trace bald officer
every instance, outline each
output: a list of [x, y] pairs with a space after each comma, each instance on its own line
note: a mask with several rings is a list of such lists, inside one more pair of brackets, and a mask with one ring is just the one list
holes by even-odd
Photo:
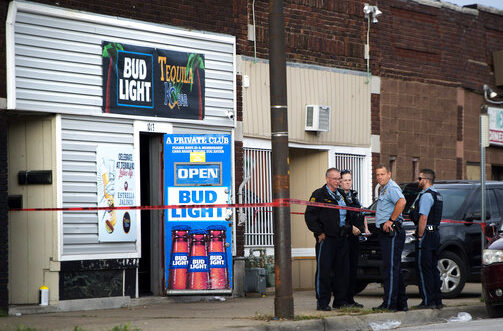
[[402, 228], [403, 219], [401, 214], [405, 206], [406, 202], [401, 189], [391, 178], [391, 172], [386, 165], [380, 164], [376, 167], [376, 177], [380, 187], [377, 201], [376, 216], [376, 226], [379, 230], [379, 239], [381, 248], [383, 264], [382, 274], [383, 278], [384, 294], [383, 301], [381, 305], [372, 309], [376, 310], [385, 309], [393, 311], [406, 311], [408, 310], [404, 279], [401, 271], [401, 255], [403, 250], [405, 239], [405, 232]]
[[[333, 304], [333, 308], [340, 308], [346, 305], [346, 292], [348, 288], [348, 275], [349, 261], [346, 223], [345, 220], [346, 210], [333, 208], [326, 208], [315, 206], [307, 206], [305, 213], [305, 221], [309, 230], [313, 232], [316, 242], [317, 269], [315, 279], [317, 306], [317, 310], [326, 311], [332, 310], [329, 305], [333, 286], [335, 294]], [[333, 205], [345, 205], [343, 198], [338, 190], [341, 176], [339, 170], [335, 168], [329, 168], [326, 172], [326, 184], [312, 193], [310, 201], [315, 202]], [[334, 275], [335, 279], [332, 284], [332, 275]]]

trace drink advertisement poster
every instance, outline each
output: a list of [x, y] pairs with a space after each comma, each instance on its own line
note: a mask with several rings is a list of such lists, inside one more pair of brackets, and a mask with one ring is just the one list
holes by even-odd
[[[97, 158], [97, 181], [98, 207], [111, 207], [136, 206], [135, 187], [135, 163], [133, 157], [133, 147], [123, 147], [98, 145], [96, 152]], [[137, 214], [137, 210], [98, 210], [98, 220], [99, 242], [135, 242], [137, 234], [136, 224]]]
[[489, 125], [489, 143], [492, 145], [496, 145], [503, 146], [503, 109], [494, 107], [488, 107]]
[[204, 116], [205, 82], [205, 60], [203, 54], [182, 52], [153, 48], [142, 47], [106, 41], [102, 41], [102, 50], [103, 112], [133, 115], [203, 120]]
[[[232, 208], [181, 208], [179, 209], [167, 209], [165, 213], [165, 266], [166, 294], [213, 293], [230, 293], [232, 288], [232, 257], [231, 242]], [[231, 195], [232, 179], [231, 150], [231, 136], [227, 134], [164, 134], [165, 197], [168, 205], [204, 205], [232, 203]]]

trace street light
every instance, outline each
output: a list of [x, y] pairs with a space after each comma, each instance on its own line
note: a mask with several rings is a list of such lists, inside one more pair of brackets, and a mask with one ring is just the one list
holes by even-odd
[[492, 100], [497, 97], [498, 97], [498, 93], [497, 93], [488, 86], [489, 85], [484, 84], [483, 86], [484, 98], [487, 102], [494, 104], [503, 104], [503, 101], [498, 101]]

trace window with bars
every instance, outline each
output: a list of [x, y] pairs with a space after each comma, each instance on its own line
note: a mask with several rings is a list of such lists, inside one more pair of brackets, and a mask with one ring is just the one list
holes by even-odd
[[[242, 189], [242, 203], [264, 203], [273, 201], [271, 178], [271, 150], [254, 148], [244, 148], [244, 156], [243, 169], [245, 179], [248, 178]], [[240, 209], [244, 215], [243, 219], [245, 223], [245, 247], [249, 248], [258, 247], [273, 247], [273, 222], [272, 207], [249, 207]], [[363, 187], [364, 155], [357, 155], [336, 153], [334, 167], [343, 170], [350, 170], [353, 175], [353, 189], [362, 192]]]
[[352, 174], [352, 180], [353, 186], [351, 187], [360, 194], [363, 192], [363, 186], [364, 184], [362, 179], [363, 177], [365, 155], [355, 155], [349, 154], [335, 153], [335, 160], [334, 167], [342, 171], [345, 170], [350, 170]]
[[[271, 150], [248, 148], [244, 148], [244, 173], [245, 179], [249, 177], [242, 190], [242, 203], [261, 203], [272, 202], [273, 198], [271, 180]], [[245, 224], [245, 247], [273, 247], [273, 222], [272, 207], [258, 207], [256, 208], [243, 208]]]

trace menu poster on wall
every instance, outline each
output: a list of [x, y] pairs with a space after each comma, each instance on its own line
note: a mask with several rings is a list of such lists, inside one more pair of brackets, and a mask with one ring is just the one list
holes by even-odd
[[113, 42], [103, 41], [102, 46], [103, 112], [145, 116], [152, 116], [203, 120], [204, 116], [205, 82], [205, 60], [203, 54], [182, 52], [153, 48], [141, 47]]
[[[134, 206], [136, 205], [135, 189], [136, 179], [134, 174], [135, 164], [133, 157], [133, 148], [102, 145], [98, 145], [96, 150], [97, 164], [97, 185], [98, 207], [111, 207]], [[109, 210], [98, 210], [98, 218], [99, 242], [136, 242], [136, 228], [137, 210], [119, 210], [111, 209]]]

